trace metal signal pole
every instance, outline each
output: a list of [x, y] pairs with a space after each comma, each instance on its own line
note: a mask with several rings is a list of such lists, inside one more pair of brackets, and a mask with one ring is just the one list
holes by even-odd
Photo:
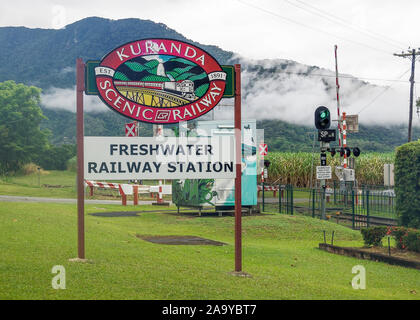
[[408, 133], [408, 142], [411, 142], [412, 138], [412, 126], [413, 104], [413, 94], [415, 79], [414, 81], [415, 73], [415, 66], [416, 56], [420, 54], [420, 52], [416, 51], [416, 49], [413, 49], [407, 53], [402, 52], [401, 54], [394, 54], [394, 56], [397, 56], [407, 58], [405, 57], [411, 58], [412, 64], [411, 68], [410, 87], [410, 91], [409, 110], [409, 114]]

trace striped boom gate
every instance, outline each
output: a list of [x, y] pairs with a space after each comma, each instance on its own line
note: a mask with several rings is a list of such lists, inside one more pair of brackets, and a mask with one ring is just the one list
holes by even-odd
[[85, 180], [85, 186], [90, 188], [90, 196], [93, 196], [94, 187], [102, 189], [111, 189], [118, 190], [122, 198], [122, 205], [127, 205], [127, 195], [133, 195], [133, 205], [138, 205], [138, 195], [141, 193], [158, 193], [158, 199], [163, 199], [163, 194], [172, 194], [172, 185], [165, 185], [153, 186], [143, 185], [123, 184], [103, 182], [93, 181], [89, 180]]
[[[277, 186], [266, 186], [265, 184], [264, 189], [264, 191], [272, 191], [274, 192], [273, 196], [276, 197], [277, 191], [279, 191], [279, 187]], [[258, 197], [260, 193], [263, 189], [264, 188], [260, 185], [258, 185]]]

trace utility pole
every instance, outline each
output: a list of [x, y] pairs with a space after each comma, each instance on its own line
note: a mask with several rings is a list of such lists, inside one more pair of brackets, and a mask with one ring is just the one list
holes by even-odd
[[405, 58], [407, 57], [411, 59], [412, 63], [411, 69], [410, 86], [410, 93], [409, 110], [409, 114], [408, 133], [408, 142], [411, 142], [412, 138], [412, 126], [413, 104], [413, 94], [415, 79], [414, 81], [415, 70], [415, 66], [416, 56], [420, 54], [420, 52], [415, 49], [409, 49], [408, 53], [394, 54], [394, 56], [396, 56]]

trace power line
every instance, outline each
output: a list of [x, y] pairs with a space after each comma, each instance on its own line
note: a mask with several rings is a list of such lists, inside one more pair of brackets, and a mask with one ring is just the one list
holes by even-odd
[[406, 57], [410, 58], [412, 63], [411, 67], [410, 88], [409, 110], [409, 114], [408, 133], [408, 142], [411, 142], [412, 132], [412, 127], [413, 105], [413, 101], [414, 87], [415, 79], [414, 81], [415, 73], [415, 63], [417, 59], [417, 56], [420, 55], [420, 52], [416, 51], [416, 49], [410, 49], [410, 47], [408, 53], [394, 54], [394, 56], [396, 56], [406, 58]]
[[323, 33], [338, 39], [356, 44], [370, 49], [373, 50], [384, 53], [389, 54], [389, 52], [369, 45], [342, 37], [336, 35], [327, 31], [304, 24], [294, 20], [287, 17], [282, 16], [276, 13], [266, 9], [246, 2], [242, 0], [236, 0], [239, 2], [244, 5], [248, 6], [278, 18], [285, 20], [289, 22], [318, 32]]
[[309, 9], [305, 8], [298, 5], [288, 0], [283, 0], [286, 2], [294, 6], [306, 11], [324, 18], [334, 23], [342, 24], [343, 26], [365, 34], [366, 35], [379, 40], [387, 43], [393, 46], [400, 48], [400, 49], [407, 46], [401, 42], [395, 40], [380, 34], [360, 27], [353, 24], [353, 23], [346, 20], [340, 17], [338, 17], [326, 11], [320, 9], [303, 1], [299, 0], [294, 0], [298, 3], [306, 7], [311, 8]]
[[[394, 84], [388, 86], [387, 87], [371, 100], [368, 104], [361, 108], [361, 110], [356, 114], [360, 114], [363, 111], [365, 110], [370, 106], [381, 96], [393, 86]], [[407, 70], [397, 78], [399, 79], [401, 78], [411, 70], [411, 68]]]
[[[359, 77], [349, 76], [343, 75], [339, 75], [338, 78], [340, 79], [344, 79], [365, 80], [377, 81], [396, 82], [409, 82], [408, 80], [392, 79], [375, 78]], [[335, 75], [308, 73], [300, 72], [296, 72], [280, 71], [281, 74], [289, 74], [294, 75], [309, 76], [326, 77], [330, 77], [334, 78], [336, 77]]]

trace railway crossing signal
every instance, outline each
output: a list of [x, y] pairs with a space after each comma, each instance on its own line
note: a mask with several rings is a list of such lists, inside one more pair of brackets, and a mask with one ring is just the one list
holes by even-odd
[[[346, 153], [346, 157], [350, 157], [352, 152], [351, 148], [348, 147], [344, 148], [343, 147], [339, 149], [340, 155], [342, 158]], [[353, 153], [354, 157], [358, 157], [359, 156], [361, 152], [359, 148], [358, 147], [354, 147], [353, 149]]]
[[[338, 151], [341, 157], [344, 157], [344, 169], [351, 173], [351, 178], [348, 173], [348, 177], [343, 179], [345, 181], [354, 181], [354, 170], [350, 170], [346, 169], [346, 157], [350, 157], [352, 149], [346, 146], [346, 125], [344, 121], [343, 126], [343, 133], [344, 143], [343, 147], [340, 140], [340, 148], [336, 150], [335, 148], [330, 148], [330, 142], [336, 141], [336, 129], [329, 129], [331, 122], [331, 114], [328, 108], [324, 106], [320, 106], [315, 110], [314, 119], [315, 126], [318, 130], [318, 140], [320, 143], [320, 166], [317, 166], [317, 179], [320, 180], [321, 202], [321, 218], [325, 220], [326, 218], [326, 180], [331, 179], [332, 178], [331, 171], [331, 166], [327, 166], [327, 159], [326, 152], [330, 152], [332, 158]], [[353, 155], [357, 158], [360, 154], [360, 149], [354, 146], [353, 151]], [[343, 113], [343, 117], [345, 120], [345, 113]]]
[[325, 206], [326, 196], [326, 180], [331, 178], [331, 167], [327, 165], [327, 161], [326, 152], [330, 150], [329, 147], [330, 147], [329, 143], [336, 140], [335, 130], [328, 130], [331, 124], [331, 114], [328, 108], [324, 106], [319, 106], [315, 111], [314, 118], [315, 126], [318, 130], [318, 141], [320, 141], [320, 166], [317, 166], [317, 179], [320, 180], [320, 186], [322, 187], [321, 200], [321, 215], [322, 219], [326, 220], [326, 210]]
[[329, 128], [331, 124], [331, 114], [328, 108], [324, 106], [319, 106], [315, 111], [315, 127], [319, 130], [325, 130]]

